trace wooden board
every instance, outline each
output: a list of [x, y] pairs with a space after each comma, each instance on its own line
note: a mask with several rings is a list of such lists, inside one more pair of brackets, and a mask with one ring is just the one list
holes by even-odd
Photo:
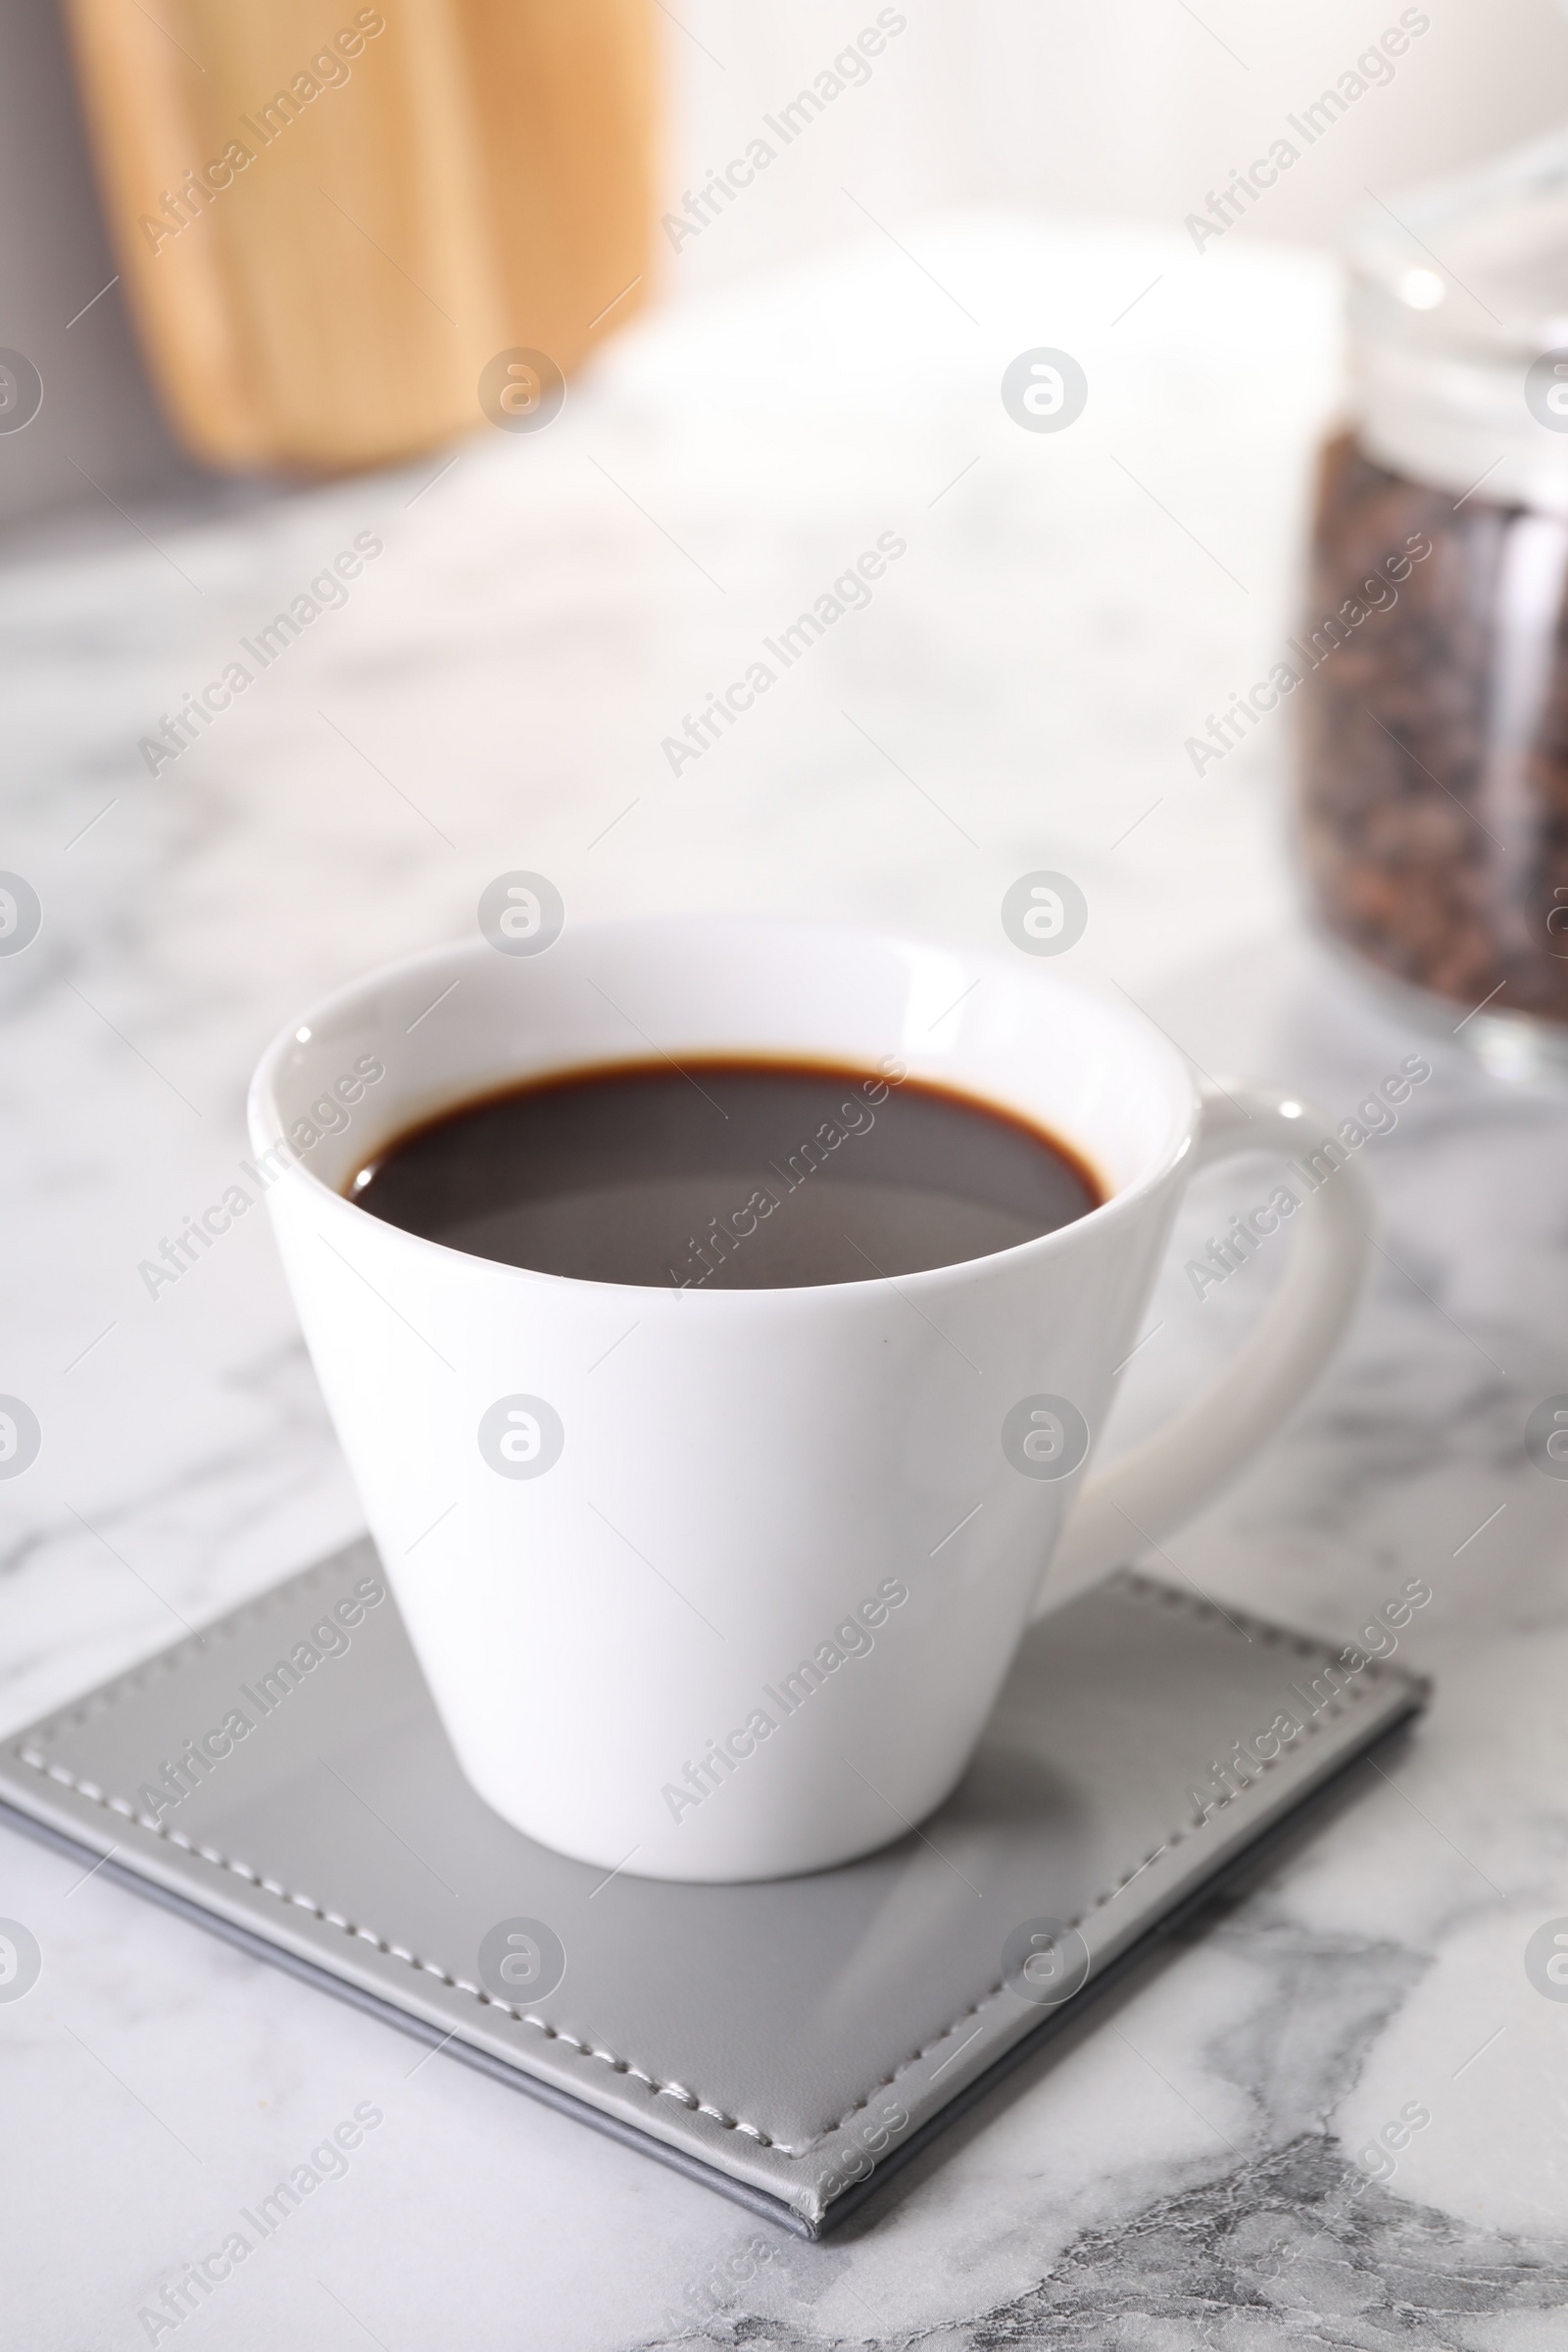
[[481, 424], [477, 378], [499, 351], [541, 350], [567, 372], [647, 295], [654, 199], [655, 48], [649, 0], [399, 0], [381, 9], [340, 0], [270, 0], [255, 8], [224, 0], [66, 1], [107, 213], [152, 375], [175, 429], [195, 456], [221, 468], [336, 472], [407, 456]]

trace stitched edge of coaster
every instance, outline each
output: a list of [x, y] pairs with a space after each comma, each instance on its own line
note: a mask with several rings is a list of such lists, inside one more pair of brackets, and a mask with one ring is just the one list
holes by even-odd
[[[1322, 1645], [1242, 1611], [1228, 1614], [1215, 1605], [1124, 1567], [1104, 1580], [1105, 1589], [1120, 1589], [1142, 1602], [1182, 1612], [1262, 1641], [1266, 1646], [1289, 1648], [1299, 1658], [1333, 1663]], [[812, 2150], [861, 2113], [880, 2092], [895, 2085], [904, 2074], [926, 2058], [972, 2017], [979, 2016], [1006, 1987], [1006, 1979], [1001, 1978], [921, 2047], [912, 2052], [807, 2146]], [[1200, 1832], [1201, 1825], [1178, 1824], [1167, 1838], [1108, 1887], [1090, 1899], [1065, 1926], [1076, 1930], [1122, 1891], [1150, 1863]], [[1366, 1696], [1366, 1679], [1385, 1680], [1379, 1661], [1368, 1659], [1355, 1685], [1337, 1694], [1321, 1712], [1327, 1720], [1334, 1721]], [[1273, 1758], [1257, 1759], [1260, 1778], [1284, 1758], [1285, 1749]], [[1304, 1739], [1317, 1736], [1323, 1725], [1316, 1716], [1301, 1728]], [[1259, 1783], [1248, 1782], [1237, 1796], [1224, 1798], [1223, 1805], [1241, 1802]]]
[[[113, 1796], [31, 1747], [17, 1745], [11, 1751], [28, 1767], [185, 1851], [327, 1924], [521, 2024], [675, 2102], [794, 2161], [813, 2153], [972, 2018], [977, 2017], [1005, 1990], [1006, 1979], [999, 1979], [933, 2036], [871, 2085], [835, 2120], [799, 2146], [778, 2139], [761, 2127], [729, 2115], [681, 2083], [662, 2082], [635, 2063], [494, 1998], [488, 1991], [271, 1880], [242, 1862], [135, 1812], [125, 1799]], [[268, 1612], [275, 1602], [337, 1567], [337, 1555], [280, 1583], [212, 1626], [102, 1687], [22, 1737], [29, 1741], [53, 1739], [70, 1725], [86, 1723], [160, 1671], [172, 1671], [202, 1651], [214, 1637], [225, 1639]], [[1105, 1587], [1145, 1605], [1163, 1607], [1323, 1663], [1325, 1646], [1243, 1612], [1232, 1613], [1126, 1567], [1105, 1580]], [[1114, 1898], [1144, 1868], [1199, 1832], [1205, 1825], [1177, 1824], [1166, 1838], [1090, 1900], [1066, 1926], [1076, 1929]], [[1332, 1722], [1364, 1697], [1370, 1682], [1385, 1679], [1379, 1660], [1367, 1660], [1354, 1686], [1337, 1693], [1321, 1713]], [[1260, 1778], [1285, 1757], [1283, 1748], [1277, 1757], [1258, 1760]], [[1316, 1736], [1323, 1726], [1317, 1715], [1301, 1729], [1305, 1738]], [[1249, 1782], [1226, 1805], [1244, 1800], [1260, 1782]]]
[[498, 2001], [487, 1991], [399, 1944], [262, 1874], [248, 1864], [134, 1811], [127, 1800], [108, 1794], [96, 1785], [24, 1745], [12, 1750], [23, 1763], [102, 1808], [111, 1811], [173, 1846], [236, 1876], [252, 1886], [397, 1960], [518, 2023], [533, 2027], [548, 2040], [559, 2041], [582, 2055], [603, 2061], [614, 2072], [643, 2082], [656, 2095], [668, 2096], [689, 2110], [791, 2157], [808, 2153], [815, 2140], [797, 2148], [778, 2140], [759, 2126], [731, 2116], [678, 2082], [661, 2081], [636, 2064], [531, 2014]]
[[113, 1678], [31, 1728], [26, 1736], [42, 1740], [55, 1739], [65, 1730], [86, 1724], [118, 1703], [122, 1697], [142, 1690], [160, 1673], [171, 1673], [201, 1655], [214, 1641], [227, 1641], [261, 1620], [293, 1595], [341, 1571], [350, 1554], [365, 1550], [379, 1569], [379, 1562], [368, 1538], [359, 1538], [332, 1554], [285, 1578], [233, 1608], [228, 1614]]

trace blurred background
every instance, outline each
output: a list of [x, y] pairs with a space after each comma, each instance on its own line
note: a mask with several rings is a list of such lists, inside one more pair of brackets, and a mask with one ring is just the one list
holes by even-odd
[[[1095, 11], [994, 0], [981, 12], [914, 5], [863, 84], [851, 85], [748, 195], [675, 249], [656, 232], [646, 295], [677, 305], [865, 240], [856, 198], [892, 225], [982, 204], [1063, 220], [1139, 222], [1179, 236], [1185, 217], [1281, 131], [1283, 118], [1332, 84], [1383, 26], [1351, 0], [1301, 11], [1217, 0], [1195, 11], [1178, 0], [1114, 0]], [[117, 497], [198, 496], [204, 486], [150, 390], [120, 272], [139, 215], [183, 168], [223, 152], [219, 132], [290, 80], [339, 26], [331, 13], [273, 10], [265, 45], [239, 33], [231, 10], [172, 0], [139, 11], [75, 0], [79, 73], [72, 71], [72, 30], [49, 0], [16, 0], [6, 17], [0, 94], [0, 318], [47, 382], [46, 407], [24, 443], [0, 443], [0, 524]], [[599, 194], [648, 119], [653, 206], [663, 215], [731, 160], [878, 12], [813, 0], [772, 12], [726, 0], [579, 12], [542, 5], [515, 13], [541, 30], [509, 88], [490, 88], [500, 11], [418, 2], [353, 61], [352, 85], [331, 88], [294, 129], [310, 181], [343, 174], [361, 141], [377, 139], [416, 175], [416, 159], [397, 144], [405, 77], [428, 49], [465, 50], [464, 63], [422, 84], [429, 109], [414, 143], [462, 155], [478, 143], [480, 111], [499, 118], [484, 200], [526, 209], [539, 56], [574, 18], [591, 48], [620, 52], [610, 124], [603, 90], [582, 96]], [[1568, 109], [1568, 27], [1550, 0], [1441, 8], [1389, 85], [1375, 90], [1235, 228], [1234, 239], [1328, 245], [1366, 198], [1481, 158], [1555, 122]], [[209, 143], [180, 147], [182, 125], [200, 139], [205, 81], [237, 80], [230, 122], [207, 93]], [[313, 197], [318, 219], [280, 218], [275, 233], [308, 244], [333, 226], [326, 198]], [[414, 295], [400, 327], [417, 340], [452, 331]], [[266, 210], [269, 191], [237, 185], [233, 202]], [[573, 99], [570, 71], [556, 73], [562, 105]], [[643, 223], [628, 218], [617, 233], [634, 244]], [[535, 234], [552, 226], [548, 186]]]

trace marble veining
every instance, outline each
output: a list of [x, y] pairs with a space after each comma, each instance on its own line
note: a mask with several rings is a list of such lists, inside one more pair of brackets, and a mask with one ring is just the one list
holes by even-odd
[[[717, 304], [656, 315], [622, 342], [546, 435], [471, 442], [418, 466], [200, 520], [151, 514], [38, 541], [0, 573], [10, 714], [2, 864], [29, 875], [46, 906], [40, 937], [0, 966], [2, 1389], [33, 1403], [46, 1445], [26, 1477], [0, 1485], [0, 1721], [20, 1724], [350, 1537], [360, 1524], [259, 1212], [154, 1299], [137, 1265], [234, 1174], [248, 1068], [281, 1019], [338, 977], [466, 927], [485, 881], [520, 863], [552, 873], [574, 911], [730, 906], [870, 919], [989, 947], [1006, 884], [1040, 865], [1073, 872], [1092, 906], [1073, 971], [1143, 1005], [1207, 1070], [1287, 1077], [1337, 1119], [1409, 1053], [1434, 1072], [1365, 1155], [1384, 1205], [1381, 1255], [1342, 1359], [1246, 1479], [1150, 1564], [1218, 1599], [1344, 1640], [1410, 1577], [1431, 1586], [1398, 1657], [1437, 1681], [1431, 1717], [1342, 1812], [912, 2168], [898, 2196], [820, 2248], [798, 2244], [690, 2184], [264, 1968], [21, 1838], [0, 1835], [0, 1911], [37, 1936], [45, 1971], [25, 1999], [0, 2003], [0, 2201], [9, 2345], [125, 2348], [151, 2340], [141, 2312], [361, 2101], [384, 2116], [362, 2149], [162, 2343], [604, 2348], [671, 2344], [1254, 2352], [1324, 2346], [1540, 2352], [1568, 2326], [1568, 2012], [1525, 1975], [1530, 1935], [1568, 1908], [1568, 1489], [1525, 1457], [1527, 1414], [1568, 1383], [1568, 1100], [1484, 1078], [1454, 1040], [1418, 1035], [1321, 959], [1291, 910], [1283, 722], [1196, 778], [1183, 741], [1289, 634], [1307, 459], [1337, 396], [1333, 276], [1309, 254], [1183, 255], [1178, 240], [992, 219], [925, 223], [909, 239], [932, 280], [880, 241]], [[1232, 1350], [1275, 1276], [1263, 1259], [1199, 1302], [1182, 1263], [1259, 1180], [1236, 1162], [1195, 1193], [1125, 1389], [1122, 1435], [1155, 1419]], [[141, 739], [360, 529], [386, 552], [204, 737], [151, 774]], [[908, 555], [729, 735], [673, 775], [663, 739], [886, 529]], [[996, 398], [1006, 360], [1045, 341], [1079, 353], [1093, 398], [1070, 435], [1023, 435]]]

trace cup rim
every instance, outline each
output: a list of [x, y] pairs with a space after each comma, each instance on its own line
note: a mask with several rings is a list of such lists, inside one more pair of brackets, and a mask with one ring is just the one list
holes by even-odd
[[[662, 1298], [681, 1305], [700, 1297], [707, 1311], [738, 1311], [750, 1303], [801, 1307], [805, 1301], [873, 1292], [890, 1282], [931, 1290], [953, 1286], [985, 1270], [1062, 1253], [1081, 1233], [1128, 1219], [1193, 1149], [1200, 1106], [1200, 1092], [1182, 1054], [1146, 1014], [1122, 1009], [1060, 972], [1019, 969], [994, 952], [848, 921], [717, 910], [676, 914], [589, 917], [570, 925], [572, 938], [587, 943], [612, 935], [677, 936], [688, 942], [695, 928], [810, 938], [820, 946], [836, 938], [904, 955], [941, 949], [1004, 978], [1009, 985], [1035, 986], [1093, 1007], [1093, 1014], [1139, 1036], [1165, 1063], [1187, 1098], [1187, 1117], [1164, 1151], [1098, 1205], [1062, 1226], [1006, 1249], [899, 1275], [827, 1283], [707, 1290], [607, 1281], [511, 1265], [374, 1218], [292, 1152], [269, 1188], [293, 1183], [362, 1232], [367, 1224], [419, 1252], [519, 1283], [596, 1294], [618, 1294], [645, 1303]], [[275, 1086], [280, 1065], [304, 1029], [319, 1026], [368, 994], [425, 966], [433, 970], [479, 952], [484, 942], [459, 937], [390, 958], [313, 1000], [275, 1032], [255, 1066], [247, 1093], [247, 1127], [253, 1150], [267, 1150], [284, 1131]], [[578, 1060], [561, 1066], [586, 1070], [596, 1065]], [[1087, 1157], [1084, 1148], [1069, 1138], [1075, 1152]]]

